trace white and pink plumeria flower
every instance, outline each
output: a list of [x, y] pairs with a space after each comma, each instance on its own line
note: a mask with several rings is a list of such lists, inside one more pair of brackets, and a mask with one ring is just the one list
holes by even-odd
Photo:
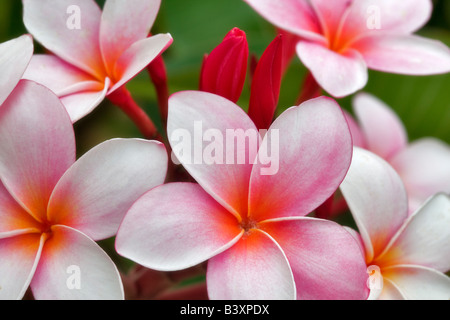
[[351, 166], [341, 186], [341, 190], [348, 204], [358, 228], [359, 234], [355, 234], [355, 238], [359, 239], [369, 270], [374, 272], [368, 282], [371, 289], [370, 299], [412, 299], [416, 300], [433, 299], [450, 299], [450, 278], [443, 273], [450, 270], [450, 198], [447, 194], [439, 193], [427, 199], [421, 207], [411, 215], [408, 214], [408, 201], [406, 191], [400, 177], [390, 165], [380, 157], [369, 151], [355, 147]]
[[88, 114], [108, 96], [124, 85], [146, 67], [172, 43], [171, 34], [160, 34], [147, 37], [157, 15], [161, 0], [134, 1], [132, 5], [127, 1], [117, 0], [107, 0], [102, 11], [94, 0], [23, 0], [24, 14], [24, 24], [33, 37], [53, 54], [35, 54], [23, 78], [38, 82], [48, 87], [60, 97], [73, 122], [78, 120]]
[[[116, 249], [118, 253], [148, 268], [165, 271], [180, 270], [208, 261], [206, 279], [209, 298], [217, 299], [366, 299], [368, 295], [366, 265], [357, 243], [343, 227], [331, 221], [305, 217], [338, 188], [350, 165], [352, 150], [351, 136], [342, 111], [334, 100], [322, 97], [288, 109], [276, 119], [264, 136], [255, 152], [251, 152], [250, 143], [243, 146], [230, 140], [216, 144], [212, 152], [211, 145], [229, 132], [251, 136], [259, 133], [255, 125], [241, 108], [228, 99], [206, 92], [184, 91], [172, 95], [169, 100], [168, 134], [171, 145], [176, 157], [198, 183], [176, 182], [158, 186], [142, 196], [127, 213], [119, 229], [116, 239]], [[279, 156], [279, 167], [270, 174], [262, 174], [267, 164], [261, 159], [270, 154]], [[202, 124], [201, 144], [197, 144], [185, 137], [201, 137], [197, 124]], [[213, 162], [194, 155], [198, 152], [213, 155]], [[243, 151], [247, 160], [239, 163], [234, 157]], [[235, 160], [220, 163], [219, 155]]]
[[348, 115], [349, 126], [352, 133], [354, 145], [371, 151], [384, 159], [395, 169], [402, 179], [408, 194], [410, 214], [415, 211], [431, 196], [440, 192], [450, 194], [450, 146], [438, 139], [430, 137], [422, 138], [409, 143], [407, 133], [399, 117], [381, 100], [367, 93], [358, 93], [353, 100], [353, 109], [356, 116], [356, 121]]
[[244, 0], [269, 22], [299, 37], [296, 47], [297, 54], [305, 66], [309, 69], [320, 86], [333, 96], [340, 98], [351, 94], [363, 88], [368, 80], [368, 68], [384, 72], [412, 75], [430, 75], [450, 72], [450, 49], [442, 43], [413, 34], [429, 20], [432, 10], [432, 0], [261, 0]]
[[21, 299], [30, 286], [35, 299], [124, 299], [124, 293], [119, 274], [113, 262], [95, 241], [112, 237], [116, 232], [125, 212], [140, 195], [149, 189], [164, 182], [167, 166], [167, 156], [164, 146], [158, 142], [135, 139], [113, 139], [100, 144], [76, 161], [75, 140], [71, 119], [57, 96], [46, 87], [29, 80], [20, 80], [0, 108], [0, 299]]

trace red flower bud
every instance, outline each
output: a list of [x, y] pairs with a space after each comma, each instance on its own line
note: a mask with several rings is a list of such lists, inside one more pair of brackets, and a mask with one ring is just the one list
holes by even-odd
[[278, 34], [282, 35], [283, 39], [283, 62], [282, 66], [283, 74], [285, 73], [289, 66], [292, 60], [296, 54], [296, 47], [297, 43], [302, 39], [300, 37], [282, 29], [278, 29]]
[[168, 99], [169, 95], [168, 82], [166, 68], [165, 63], [161, 55], [156, 58], [148, 65], [147, 69], [149, 73], [151, 80], [155, 87], [157, 95], [158, 103], [159, 108], [162, 121], [164, 128], [166, 127], [168, 114]]
[[248, 51], [249, 51], [245, 33], [237, 28], [233, 28], [225, 37], [223, 40], [209, 55], [205, 56], [202, 67], [200, 79], [200, 90], [220, 95], [234, 102], [237, 102], [241, 94], [244, 85], [247, 69]]
[[272, 122], [278, 102], [283, 71], [283, 51], [282, 36], [278, 35], [265, 50], [258, 63], [254, 72], [251, 88], [250, 100], [248, 113], [250, 117], [254, 122], [258, 129], [268, 129]]

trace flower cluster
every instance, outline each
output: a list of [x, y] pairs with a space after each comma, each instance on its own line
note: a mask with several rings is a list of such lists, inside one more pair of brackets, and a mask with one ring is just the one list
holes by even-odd
[[[432, 136], [411, 141], [399, 116], [379, 98], [361, 91], [368, 83], [368, 69], [414, 76], [450, 73], [450, 49], [443, 43], [413, 34], [428, 22], [432, 9], [431, 0], [241, 0], [273, 25], [277, 33], [259, 57], [250, 54], [246, 31], [233, 27], [210, 53], [204, 55], [197, 90], [188, 89], [169, 94], [169, 77], [162, 54], [178, 40], [169, 33], [153, 35], [152, 31], [162, 0], [106, 0], [102, 9], [95, 0], [22, 0], [24, 26], [29, 33], [0, 44], [0, 269], [0, 299], [291, 299], [450, 299], [450, 224], [450, 145]], [[74, 124], [88, 115], [106, 99], [121, 109], [139, 129], [142, 137], [107, 139], [78, 157]], [[162, 130], [137, 102], [126, 84], [146, 69], [156, 93]], [[293, 107], [278, 111], [283, 81], [295, 53], [308, 72]], [[353, 95], [353, 110], [342, 109], [337, 100]], [[242, 93], [247, 83], [250, 95], [245, 104]], [[121, 258], [132, 264], [129, 268], [117, 265]], [[343, 214], [351, 218], [349, 224], [337, 219]], [[43, 54], [34, 49], [37, 42], [46, 50]], [[101, 241], [113, 240], [113, 246], [105, 247]]]

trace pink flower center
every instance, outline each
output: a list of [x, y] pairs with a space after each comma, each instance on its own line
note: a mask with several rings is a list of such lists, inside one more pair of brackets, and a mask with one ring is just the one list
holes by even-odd
[[244, 231], [246, 234], [250, 232], [251, 232], [252, 229], [258, 229], [259, 227], [257, 222], [251, 219], [247, 218], [245, 218], [240, 222], [240, 226]]
[[51, 237], [52, 233], [53, 233], [52, 228], [52, 227], [54, 224], [46, 219], [44, 220], [39, 220], [34, 217], [36, 223], [34, 226], [36, 230], [35, 232], [38, 233], [42, 234], [46, 234], [47, 238]]
[[44, 222], [46, 223], [41, 224], [41, 229], [42, 233], [46, 233], [51, 234], [52, 232], [51, 228], [52, 226], [53, 225], [48, 222]]
[[355, 38], [355, 35], [350, 32], [342, 32], [342, 30], [338, 30], [337, 32], [332, 35], [328, 37], [329, 43], [329, 49], [337, 53], [343, 53], [348, 49], [350, 48], [352, 43]]

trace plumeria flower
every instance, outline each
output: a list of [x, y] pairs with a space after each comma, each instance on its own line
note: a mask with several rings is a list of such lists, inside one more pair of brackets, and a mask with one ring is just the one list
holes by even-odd
[[399, 117], [383, 102], [377, 98], [367, 93], [359, 93], [353, 99], [353, 109], [358, 121], [356, 122], [348, 114], [348, 119], [353, 138], [354, 145], [371, 151], [384, 159], [395, 169], [402, 179], [408, 194], [410, 214], [415, 211], [431, 196], [440, 192], [450, 194], [450, 146], [437, 138], [425, 137], [408, 144], [407, 133]]
[[296, 46], [296, 52], [300, 59], [313, 75], [315, 79], [322, 88], [335, 97], [344, 97], [361, 89], [366, 85], [368, 78], [368, 68], [384, 72], [412, 75], [426, 75], [450, 72], [450, 49], [440, 42], [412, 34], [425, 25], [431, 16], [432, 6], [431, 0], [256, 0], [244, 0], [262, 16], [276, 26], [298, 36], [299, 40]]
[[393, 168], [383, 159], [369, 151], [355, 147], [351, 166], [346, 177], [341, 186], [342, 192], [349, 206], [359, 231], [355, 236], [361, 243], [361, 247], [365, 254], [367, 264], [373, 273], [369, 281], [371, 288], [370, 299], [412, 299], [416, 300], [431, 299], [450, 299], [450, 278], [443, 273], [450, 270], [450, 197], [442, 192], [431, 197], [412, 215], [408, 217], [408, 206], [407, 195], [401, 179]]
[[36, 54], [23, 77], [45, 85], [60, 97], [74, 123], [92, 111], [106, 96], [110, 96], [146, 67], [172, 43], [172, 37], [168, 34], [160, 34], [147, 37], [154, 22], [160, 6], [160, 0], [152, 0], [134, 1], [132, 5], [127, 1], [117, 0], [107, 0], [102, 11], [94, 0], [23, 0], [24, 14], [24, 24], [29, 31], [51, 54]]
[[14, 89], [22, 77], [32, 57], [34, 48], [32, 38], [28, 35], [24, 35], [22, 36], [0, 44], [0, 107]]
[[47, 88], [28, 80], [21, 80], [0, 108], [0, 299], [21, 299], [30, 285], [35, 299], [123, 299], [123, 289], [118, 271], [110, 258], [94, 241], [113, 237], [125, 212], [141, 194], [164, 181], [167, 165], [167, 155], [164, 147], [158, 142], [135, 139], [116, 139], [99, 144], [75, 162], [75, 141], [72, 123], [64, 107], [56, 95]]
[[[352, 150], [351, 138], [343, 113], [335, 101], [324, 97], [290, 108], [276, 119], [253, 153], [251, 142], [242, 145], [232, 142], [236, 137], [220, 142], [220, 137], [228, 132], [245, 135], [243, 139], [260, 136], [256, 126], [241, 108], [226, 98], [206, 92], [184, 91], [172, 95], [169, 100], [168, 130], [170, 143], [176, 157], [198, 183], [178, 182], [161, 185], [144, 194], [128, 211], [119, 229], [116, 239], [116, 249], [118, 253], [148, 268], [163, 271], [182, 270], [208, 261], [206, 280], [209, 299], [366, 299], [369, 291], [365, 286], [367, 275], [363, 257], [357, 244], [348, 231], [334, 222], [305, 216], [335, 191], [343, 179], [350, 163]], [[266, 157], [271, 151], [274, 163], [279, 158], [279, 168], [273, 170], [267, 167]], [[247, 161], [230, 160], [241, 156], [243, 152]], [[221, 156], [231, 158], [222, 162]], [[200, 150], [204, 155], [194, 154]]]

